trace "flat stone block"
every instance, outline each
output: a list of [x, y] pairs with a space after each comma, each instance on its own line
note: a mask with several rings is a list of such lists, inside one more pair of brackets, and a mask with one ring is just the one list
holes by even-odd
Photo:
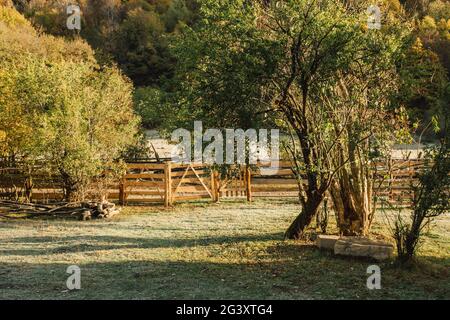
[[334, 250], [335, 245], [336, 241], [341, 237], [334, 235], [319, 235], [316, 240], [315, 242], [316, 246], [322, 249], [325, 249]]
[[343, 237], [335, 242], [334, 251], [335, 254], [340, 255], [360, 257], [369, 257], [373, 258], [377, 260], [383, 260], [388, 259], [392, 256], [394, 248], [392, 244], [386, 242], [368, 239], [369, 238], [355, 237]]

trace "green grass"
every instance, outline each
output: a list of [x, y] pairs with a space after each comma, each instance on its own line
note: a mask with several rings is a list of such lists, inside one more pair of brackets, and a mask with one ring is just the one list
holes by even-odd
[[[220, 204], [191, 203], [177, 206], [173, 210], [151, 207], [129, 207], [111, 221], [94, 221], [84, 222], [60, 219], [0, 220], [0, 299], [257, 299], [394, 299], [401, 298], [450, 299], [450, 216], [441, 217], [427, 235], [419, 253], [419, 264], [409, 269], [401, 269], [392, 261], [380, 263], [382, 274], [382, 290], [370, 290], [366, 289], [367, 269], [374, 261], [336, 257], [332, 253], [319, 251], [309, 242], [282, 241], [283, 232], [298, 212], [298, 206], [294, 202], [268, 201], [260, 200], [251, 204], [228, 202]], [[81, 266], [81, 291], [68, 291], [65, 283], [68, 276], [65, 269], [71, 265]], [[381, 213], [372, 231], [379, 237], [386, 237], [387, 230]], [[332, 232], [336, 226], [330, 225]]]

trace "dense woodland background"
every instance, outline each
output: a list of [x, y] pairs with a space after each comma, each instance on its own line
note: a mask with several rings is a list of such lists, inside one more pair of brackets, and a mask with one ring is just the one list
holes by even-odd
[[[194, 27], [202, 18], [198, 12], [202, 1], [192, 0], [82, 0], [78, 1], [82, 11], [82, 27], [80, 32], [68, 30], [65, 26], [67, 15], [64, 7], [72, 1], [58, 0], [1, 0], [6, 4], [12, 5], [30, 21], [34, 27], [44, 33], [74, 39], [80, 38], [86, 41], [93, 50], [99, 64], [106, 65], [116, 64], [124, 74], [131, 79], [135, 88], [134, 97], [134, 108], [141, 116], [145, 127], [152, 128], [167, 126], [173, 122], [174, 115], [161, 109], [164, 104], [160, 101], [166, 99], [177, 89], [176, 77], [180, 67], [170, 47], [185, 26]], [[391, 15], [400, 21], [413, 24], [417, 41], [411, 42], [406, 50], [402, 68], [403, 84], [398, 99], [398, 103], [406, 106], [415, 120], [421, 121], [419, 127], [423, 128], [430, 117], [430, 110], [443, 103], [450, 104], [447, 80], [450, 74], [450, 2], [445, 0], [387, 0], [379, 2], [383, 15]], [[359, 1], [346, 1], [350, 3]]]

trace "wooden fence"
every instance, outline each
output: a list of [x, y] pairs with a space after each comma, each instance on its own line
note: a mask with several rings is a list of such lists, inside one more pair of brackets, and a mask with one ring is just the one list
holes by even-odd
[[17, 168], [0, 168], [0, 198], [24, 198], [30, 192], [32, 201], [45, 202], [63, 199], [64, 193], [63, 195], [62, 183], [57, 175], [53, 175], [45, 171], [38, 167], [32, 169], [32, 181], [29, 180], [29, 175], [24, 170]]
[[[259, 165], [255, 167], [245, 175], [244, 174], [234, 179], [239, 181], [230, 181], [221, 193], [222, 198], [241, 196], [245, 196], [250, 202], [253, 198], [262, 197], [276, 198], [289, 197], [298, 197], [299, 191], [297, 181], [293, 173], [290, 161], [281, 161], [278, 169], [273, 169], [268, 165]], [[417, 175], [424, 168], [424, 164], [423, 160], [393, 160], [385, 162], [373, 162], [375, 183], [374, 188], [374, 195], [379, 199], [378, 203], [382, 205], [406, 206], [411, 205], [414, 196], [414, 192], [412, 186], [418, 182]]]
[[134, 164], [128, 164], [128, 172], [119, 183], [119, 191], [117, 199], [120, 203], [125, 205], [134, 202], [150, 202], [163, 203], [168, 206], [181, 201], [203, 199], [210, 199], [214, 201], [217, 199], [214, 190], [214, 176], [207, 165], [199, 164], [179, 164], [167, 162], [163, 164], [150, 164], [146, 163]]
[[[289, 161], [281, 161], [277, 169], [273, 169], [266, 165], [250, 166], [237, 171], [232, 178], [221, 179], [218, 173], [213, 171], [205, 164], [179, 164], [170, 162], [160, 163], [127, 163], [127, 172], [120, 181], [115, 181], [106, 186], [109, 200], [113, 200], [125, 205], [135, 203], [155, 203], [170, 206], [176, 203], [191, 200], [208, 199], [212, 201], [217, 201], [222, 198], [241, 198], [250, 201], [254, 198], [261, 197], [273, 198], [286, 197], [298, 197], [298, 187]], [[418, 172], [423, 166], [423, 162], [414, 160], [404, 161], [374, 162], [376, 184], [376, 196], [385, 202], [395, 205], [409, 205], [414, 196], [411, 184], [416, 182]], [[33, 174], [31, 200], [45, 202], [64, 199], [62, 184], [57, 177], [47, 173], [35, 170]], [[0, 197], [15, 198], [23, 197], [27, 192], [27, 175], [19, 169], [13, 168], [2, 168], [0, 172]]]

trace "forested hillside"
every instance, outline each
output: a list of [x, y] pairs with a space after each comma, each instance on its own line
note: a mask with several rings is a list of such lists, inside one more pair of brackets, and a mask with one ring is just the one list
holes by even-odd
[[[65, 26], [67, 15], [65, 8], [72, 1], [64, 0], [1, 0], [5, 4], [14, 5], [35, 27], [48, 34], [67, 37], [71, 39], [81, 37], [95, 50], [96, 59], [102, 64], [116, 64], [135, 84], [135, 108], [142, 117], [145, 126], [151, 128], [168, 126], [178, 119], [168, 118], [167, 113], [162, 119], [160, 114], [174, 102], [169, 101], [178, 90], [177, 81], [173, 81], [184, 69], [178, 64], [171, 46], [186, 29], [195, 28], [202, 19], [200, 7], [203, 1], [193, 0], [78, 0], [82, 13], [82, 26], [80, 31], [68, 30]], [[450, 97], [447, 80], [450, 75], [450, 0], [384, 0], [377, 2], [381, 9], [383, 19], [394, 19], [412, 29], [412, 36], [409, 42], [405, 44], [403, 55], [398, 60], [398, 66], [402, 75], [402, 86], [395, 100], [397, 104], [407, 107], [413, 119], [422, 122], [430, 120], [430, 111], [442, 104], [449, 104]], [[364, 1], [344, 1], [350, 6], [365, 2]], [[260, 1], [247, 1], [249, 6]], [[261, 1], [269, 6], [270, 1]]]
[[81, 9], [82, 15], [82, 26], [80, 32], [73, 32], [65, 27], [67, 16], [65, 7], [73, 2], [65, 0], [51, 0], [47, 1], [37, 0], [25, 1], [19, 0], [13, 2], [17, 9], [25, 15], [36, 26], [40, 27], [45, 32], [53, 35], [71, 37], [79, 36], [85, 39], [105, 61], [115, 61], [121, 68], [133, 81], [137, 86], [156, 85], [160, 84], [161, 78], [170, 76], [174, 64], [167, 49], [167, 40], [166, 36], [177, 32], [183, 24], [194, 22], [196, 4], [191, 0], [159, 0], [155, 1], [135, 0], [130, 1], [110, 0], [82, 0], [77, 2]]

